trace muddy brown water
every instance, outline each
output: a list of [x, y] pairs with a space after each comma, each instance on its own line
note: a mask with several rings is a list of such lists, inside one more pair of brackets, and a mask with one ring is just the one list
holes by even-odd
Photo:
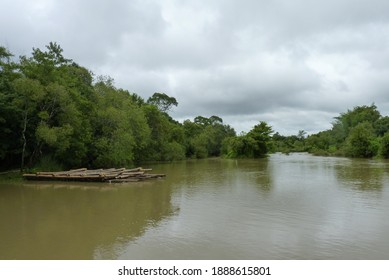
[[144, 166], [153, 168], [153, 172], [167, 174], [166, 178], [144, 182], [117, 184], [61, 182], [42, 182], [0, 183], [0, 259], [389, 259], [389, 161], [352, 159], [328, 157], [317, 157], [306, 154], [294, 154], [288, 155], [275, 154], [266, 159], [250, 160], [208, 159]]

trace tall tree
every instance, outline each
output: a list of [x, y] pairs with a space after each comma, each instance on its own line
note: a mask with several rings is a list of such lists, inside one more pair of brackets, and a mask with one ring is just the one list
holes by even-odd
[[[36, 121], [35, 119], [35, 124], [31, 124], [31, 119], [36, 118], [39, 108], [39, 103], [42, 102], [45, 96], [45, 92], [43, 87], [39, 81], [26, 78], [19, 78], [13, 83], [16, 96], [13, 100], [15, 107], [19, 108], [20, 112], [21, 134], [22, 145], [21, 158], [21, 170], [23, 170], [25, 166], [25, 159], [27, 150], [27, 146], [29, 139], [33, 138], [35, 129]], [[29, 123], [32, 126], [28, 127]]]
[[[17, 70], [18, 65], [12, 59], [13, 55], [9, 50], [2, 46], [0, 46], [0, 135], [1, 133], [0, 142], [0, 162], [6, 162], [11, 165], [14, 165], [20, 159], [15, 160], [20, 152], [20, 144], [19, 140], [21, 139], [20, 135], [21, 117], [20, 119], [19, 109], [13, 101], [15, 96], [13, 85], [14, 80], [21, 77], [20, 73]], [[0, 168], [4, 165], [0, 164]]]
[[252, 138], [256, 141], [256, 146], [254, 150], [254, 157], [261, 157], [265, 155], [270, 151], [271, 147], [271, 140], [273, 132], [272, 128], [266, 122], [262, 121], [259, 124], [255, 125], [253, 129], [247, 134], [247, 136]]
[[147, 101], [147, 103], [154, 105], [162, 112], [168, 112], [173, 106], [177, 106], [178, 104], [177, 100], [173, 97], [171, 97], [164, 93], [154, 93]]
[[93, 165], [98, 167], [117, 166], [129, 166], [138, 161], [146, 146], [150, 137], [150, 130], [147, 124], [147, 120], [142, 109], [135, 104], [127, 91], [116, 89], [110, 79], [106, 80], [102, 79], [95, 85], [96, 97], [96, 114], [93, 121], [94, 127], [94, 131], [92, 149], [92, 157]]

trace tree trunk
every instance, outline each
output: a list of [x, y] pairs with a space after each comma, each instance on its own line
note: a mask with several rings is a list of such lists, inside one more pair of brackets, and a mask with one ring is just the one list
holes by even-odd
[[22, 149], [21, 164], [21, 171], [23, 172], [24, 168], [25, 152], [27, 143], [26, 134], [25, 136], [26, 132], [27, 124], [28, 121], [27, 114], [28, 116], [27, 109], [24, 114], [23, 126], [22, 135], [23, 145]]

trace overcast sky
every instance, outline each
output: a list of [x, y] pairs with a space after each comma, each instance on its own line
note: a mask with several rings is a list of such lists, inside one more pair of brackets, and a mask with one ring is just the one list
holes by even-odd
[[43, 48], [51, 41], [59, 43], [64, 50], [64, 55], [99, 75], [107, 75], [113, 78], [116, 86], [138, 94], [146, 99], [155, 92], [163, 92], [176, 98], [179, 104], [170, 114], [180, 121], [200, 115], [207, 117], [217, 115], [239, 132], [248, 131], [259, 121], [266, 121], [277, 131], [285, 135], [295, 134], [302, 129], [310, 134], [330, 128], [334, 117], [358, 105], [370, 105], [374, 102], [383, 115], [389, 115], [389, 0], [328, 0], [324, 1], [298, 0], [108, 0], [0, 0], [0, 43], [16, 55], [31, 55], [32, 47]]

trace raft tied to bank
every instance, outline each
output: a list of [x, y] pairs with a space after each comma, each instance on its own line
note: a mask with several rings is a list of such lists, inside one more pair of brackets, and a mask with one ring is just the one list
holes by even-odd
[[120, 168], [100, 169], [89, 170], [86, 168], [74, 169], [66, 171], [50, 172], [38, 172], [30, 174], [23, 174], [23, 177], [28, 180], [42, 180], [65, 181], [80, 181], [103, 182], [115, 183], [126, 182], [134, 182], [141, 181], [149, 179], [161, 178], [167, 176], [164, 174], [152, 174], [147, 172], [153, 169], [145, 169], [140, 167], [133, 169]]

